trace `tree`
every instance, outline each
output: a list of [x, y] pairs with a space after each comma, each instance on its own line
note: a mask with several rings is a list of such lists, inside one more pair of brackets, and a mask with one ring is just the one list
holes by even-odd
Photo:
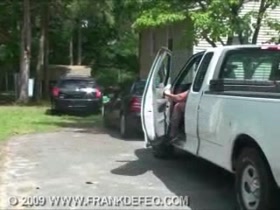
[[135, 7], [138, 12], [138, 16], [133, 24], [133, 28], [138, 29], [149, 27], [155, 27], [164, 25], [170, 23], [184, 20], [187, 16], [188, 10], [193, 4], [192, 0], [188, 1], [184, 1], [170, 0], [159, 0], [155, 1], [149, 0], [139, 0], [135, 2], [132, 3], [136, 6]]
[[253, 33], [252, 43], [256, 43], [257, 42], [257, 38], [259, 34], [260, 29], [262, 25], [262, 23], [266, 15], [267, 10], [270, 8], [275, 8], [280, 5], [280, 1], [278, 0], [261, 0], [259, 10], [257, 14], [256, 21], [255, 27], [254, 25], [255, 31]]
[[[110, 71], [117, 75], [134, 75], [137, 71], [137, 54], [138, 40], [137, 33], [130, 28], [138, 11], [138, 5], [129, 0], [119, 2], [112, 0], [95, 0], [93, 5], [92, 0], [53, 0], [45, 1], [41, 0], [35, 1], [25, 0], [21, 2], [15, 1], [10, 1], [0, 2], [0, 65], [1, 69], [15, 73], [20, 72], [19, 80], [20, 86], [20, 97], [18, 101], [24, 103], [28, 101], [28, 78], [35, 76], [35, 97], [38, 101], [41, 97], [41, 89], [44, 89], [45, 94], [49, 92], [49, 84], [48, 63], [65, 65], [72, 64], [80, 64], [93, 66], [93, 76], [97, 77], [100, 73], [107, 79]], [[24, 14], [23, 20], [19, 14]], [[0, 73], [3, 79], [3, 70]], [[114, 75], [113, 80], [118, 78]], [[32, 32], [32, 43], [31, 40], [31, 30]], [[31, 47], [33, 52], [31, 57]], [[43, 79], [44, 84], [40, 84]]]
[[277, 32], [278, 32], [278, 35], [277, 36], [272, 38], [270, 41], [277, 43], [280, 43], [280, 21], [278, 20], [273, 19], [269, 19], [268, 18], [267, 23], [270, 27], [271, 28]]
[[30, 69], [31, 53], [31, 32], [30, 11], [30, 4], [29, 0], [23, 0], [23, 21], [21, 31], [21, 51], [20, 64], [19, 85], [19, 93], [18, 102], [23, 103], [27, 103], [28, 101], [28, 86]]
[[[39, 45], [38, 53], [38, 57], [36, 69], [36, 74], [34, 90], [35, 100], [39, 101], [42, 97], [42, 93], [43, 87], [42, 82], [43, 78], [48, 78], [47, 71], [48, 61], [47, 57], [48, 57], [47, 47], [48, 39], [47, 41], [48, 22], [48, 18], [49, 2], [47, 1], [43, 1], [45, 2], [40, 2], [39, 9], [38, 9], [40, 13], [39, 15], [40, 25], [40, 37], [38, 40], [38, 47]], [[47, 89], [48, 89], [48, 83], [47, 85]], [[48, 79], [45, 80], [48, 81]]]
[[113, 0], [96, 0], [94, 5], [91, 0], [82, 0], [84, 1], [77, 0], [73, 0], [68, 4], [67, 8], [68, 12], [69, 10], [68, 21], [64, 31], [69, 34], [67, 34], [69, 42], [69, 53], [70, 63], [73, 63], [73, 41], [74, 33], [76, 33], [77, 42], [77, 55], [76, 64], [81, 65], [84, 58], [83, 53], [84, 33], [86, 33], [86, 29], [95, 25], [94, 22], [98, 21], [102, 22], [103, 20], [108, 28], [113, 22], [112, 10]]
[[[204, 39], [214, 47], [219, 43], [223, 45], [229, 45], [233, 43], [233, 39], [237, 34], [240, 43], [245, 43], [248, 37], [252, 35], [252, 43], [255, 44], [257, 40], [261, 26], [269, 8], [274, 8], [280, 4], [280, 0], [261, 0], [257, 11], [250, 11], [244, 14], [241, 12], [245, 5], [250, 0], [204, 0], [188, 1], [184, 2], [180, 0], [160, 0], [155, 2], [147, 0], [139, 2], [142, 6], [143, 10], [139, 15], [134, 24], [135, 28], [140, 28], [154, 26], [158, 26], [173, 22], [180, 21], [190, 17], [193, 23], [196, 40], [200, 39]], [[254, 18], [256, 19], [255, 23], [250, 22]]]
[[6, 77], [19, 68], [20, 58], [20, 40], [19, 42], [21, 36], [20, 25], [22, 17], [22, 2], [17, 1], [10, 2], [12, 1], [2, 1], [0, 4], [0, 62], [0, 69], [1, 67], [0, 76], [0, 80], [2, 76], [2, 79], [0, 87], [3, 90], [8, 87], [8, 89], [12, 88], [10, 82], [9, 84]]

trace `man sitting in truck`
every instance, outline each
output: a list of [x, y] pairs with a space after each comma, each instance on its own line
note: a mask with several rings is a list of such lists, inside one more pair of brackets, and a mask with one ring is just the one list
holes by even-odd
[[172, 114], [171, 118], [170, 127], [170, 134], [171, 142], [173, 142], [179, 139], [180, 133], [179, 129], [180, 125], [180, 124], [184, 119], [184, 114], [187, 96], [188, 96], [188, 91], [183, 92], [178, 94], [173, 94], [168, 90], [167, 89], [164, 93], [164, 94], [167, 98], [171, 100], [175, 103]]

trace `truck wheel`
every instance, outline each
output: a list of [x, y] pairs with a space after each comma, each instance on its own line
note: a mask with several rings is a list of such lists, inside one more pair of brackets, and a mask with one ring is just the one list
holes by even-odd
[[236, 174], [236, 184], [235, 182], [237, 200], [240, 210], [268, 210], [271, 208], [273, 192], [274, 192], [274, 185], [273, 178], [268, 168], [266, 163], [260, 155], [256, 149], [249, 148], [243, 150], [237, 161]]
[[125, 139], [129, 138], [131, 134], [129, 129], [128, 127], [127, 120], [124, 114], [121, 114], [120, 121], [120, 133], [122, 138]]
[[167, 159], [173, 156], [174, 152], [174, 148], [173, 145], [168, 144], [164, 142], [162, 143], [157, 145], [153, 145], [152, 148], [153, 154], [155, 158], [162, 159]]

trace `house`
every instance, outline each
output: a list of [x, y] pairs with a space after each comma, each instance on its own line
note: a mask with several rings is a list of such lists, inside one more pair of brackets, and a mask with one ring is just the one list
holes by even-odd
[[[158, 50], [163, 46], [169, 47], [168, 48], [173, 51], [172, 69], [180, 69], [185, 62], [187, 58], [193, 54], [193, 46], [192, 42], [193, 38], [193, 33], [191, 27], [190, 20], [183, 20], [185, 21], [178, 22], [171, 25], [155, 28], [150, 28], [142, 30], [139, 35], [139, 52], [140, 74], [140, 78], [146, 78], [149, 72], [150, 68]], [[187, 29], [189, 25], [189, 30]]]
[[[192, 24], [190, 19], [185, 19], [184, 21], [178, 22], [160, 27], [154, 28], [149, 28], [142, 30], [139, 34], [139, 52], [140, 74], [140, 78], [146, 78], [149, 72], [152, 62], [155, 57], [158, 50], [163, 46], [165, 46], [172, 50], [173, 54], [172, 63], [172, 77], [174, 78], [178, 71], [182, 68], [185, 63], [186, 59], [190, 57], [193, 54], [206, 49], [212, 46], [205, 40], [200, 40], [196, 46], [193, 45], [193, 35]], [[268, 26], [263, 25], [260, 30], [257, 42], [258, 44], [269, 41], [271, 38], [279, 36], [279, 34], [268, 27]], [[241, 13], [245, 14], [246, 13], [252, 11], [257, 11], [259, 7], [259, 0], [251, 0], [246, 3]], [[280, 20], [280, 7], [276, 7], [278, 8], [268, 10], [267, 14], [269, 18], [274, 18], [279, 17]], [[251, 41], [249, 36], [248, 41]]]

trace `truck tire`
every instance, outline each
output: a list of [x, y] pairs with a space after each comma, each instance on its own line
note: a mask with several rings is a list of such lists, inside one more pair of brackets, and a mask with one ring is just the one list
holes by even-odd
[[155, 158], [162, 159], [166, 159], [171, 158], [174, 154], [174, 146], [170, 144], [168, 144], [164, 142], [162, 143], [161, 143], [157, 145], [153, 145], [152, 148], [153, 154]]
[[274, 187], [275, 185], [270, 171], [265, 160], [261, 156], [257, 149], [251, 148], [245, 148], [241, 153], [237, 161], [236, 172], [236, 179], [235, 183], [236, 193], [237, 202], [240, 210], [269, 210], [272, 208]]

